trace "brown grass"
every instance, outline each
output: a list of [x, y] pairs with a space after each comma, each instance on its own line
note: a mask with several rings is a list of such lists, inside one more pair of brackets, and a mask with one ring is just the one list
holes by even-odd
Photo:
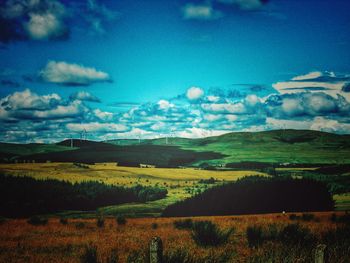
[[[0, 262], [33, 262], [38, 263], [45, 262], [78, 262], [85, 246], [89, 244], [97, 246], [98, 253], [100, 260], [104, 262], [113, 249], [117, 249], [120, 262], [125, 262], [128, 255], [135, 250], [146, 250], [151, 237], [158, 236], [163, 240], [165, 252], [185, 247], [194, 257], [202, 257], [209, 254], [218, 255], [228, 251], [236, 253], [234, 262], [247, 262], [248, 257], [253, 253], [259, 253], [248, 248], [245, 232], [247, 226], [256, 224], [265, 225], [273, 223], [283, 225], [291, 222], [288, 214], [270, 214], [268, 215], [234, 216], [214, 217], [198, 217], [193, 220], [210, 220], [216, 223], [222, 228], [234, 227], [236, 231], [227, 244], [214, 248], [202, 248], [197, 246], [192, 239], [189, 231], [174, 229], [173, 222], [179, 218], [148, 218], [128, 219], [124, 226], [117, 225], [115, 218], [106, 218], [104, 228], [97, 227], [95, 219], [72, 219], [68, 221], [68, 225], [62, 225], [57, 218], [51, 218], [46, 226], [33, 226], [28, 224], [25, 219], [9, 220], [0, 225]], [[329, 220], [331, 213], [314, 213], [318, 222], [299, 222], [304, 226], [309, 227], [313, 233], [319, 234], [337, 226]], [[75, 226], [79, 222], [84, 222], [86, 227], [79, 229]], [[157, 223], [158, 227], [154, 230], [151, 223]]]

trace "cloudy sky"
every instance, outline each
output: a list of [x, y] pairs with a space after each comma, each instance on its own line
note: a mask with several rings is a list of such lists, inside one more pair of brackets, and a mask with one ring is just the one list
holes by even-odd
[[131, 1], [93, 0], [0, 0], [0, 141], [13, 142], [50, 142], [72, 137], [77, 139], [85, 130], [89, 139], [100, 140], [122, 138], [154, 138], [167, 136], [196, 137], [216, 135], [234, 131], [256, 131], [286, 128], [319, 130], [340, 133], [350, 133], [350, 0], [307, 0], [303, 1], [287, 0], [135, 0]]

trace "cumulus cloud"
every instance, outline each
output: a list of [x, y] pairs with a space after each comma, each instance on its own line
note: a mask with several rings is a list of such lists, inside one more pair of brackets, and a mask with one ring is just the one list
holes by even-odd
[[187, 90], [186, 95], [188, 99], [194, 101], [194, 100], [198, 100], [200, 98], [204, 95], [204, 93], [203, 89], [202, 89], [198, 87], [192, 87]]
[[350, 82], [350, 75], [338, 75], [333, 72], [322, 72], [314, 71], [316, 72], [311, 72], [304, 75], [296, 76], [290, 80], [286, 81], [277, 82], [272, 85], [275, 90], [279, 93], [284, 94], [292, 93], [309, 92], [323, 92], [335, 98], [339, 95], [343, 96], [349, 100], [350, 100], [350, 94], [346, 92], [346, 88]]
[[64, 85], [76, 85], [85, 86], [90, 85], [97, 82], [111, 82], [110, 76], [106, 73], [101, 71], [96, 70], [95, 68], [87, 67], [77, 64], [73, 64], [62, 61], [58, 62], [54, 61], [49, 61], [45, 67], [39, 72], [39, 76], [42, 81], [52, 83]]
[[212, 6], [209, 4], [198, 4], [188, 3], [182, 8], [183, 18], [185, 19], [206, 20], [213, 20], [222, 17], [222, 13], [218, 10], [214, 10]]
[[159, 100], [161, 101], [157, 101], [159, 102], [157, 103], [159, 107], [159, 109], [164, 110], [168, 110], [170, 108], [174, 107], [174, 104], [173, 104], [166, 100]]
[[88, 92], [84, 91], [78, 91], [80, 92], [73, 93], [70, 97], [71, 100], [78, 100], [91, 102], [95, 102], [99, 103], [101, 102], [100, 99]]
[[129, 129], [126, 125], [122, 124], [108, 123], [90, 122], [92, 123], [70, 123], [66, 124], [67, 129], [70, 131], [78, 132], [82, 131], [91, 132], [117, 132], [128, 131]]
[[66, 25], [65, 20], [67, 13], [65, 6], [60, 1], [54, 0], [5, 0], [0, 9], [0, 20], [1, 24], [0, 37], [0, 42], [7, 42], [13, 40], [23, 40], [27, 39], [42, 40], [60, 39], [67, 38], [69, 31]]

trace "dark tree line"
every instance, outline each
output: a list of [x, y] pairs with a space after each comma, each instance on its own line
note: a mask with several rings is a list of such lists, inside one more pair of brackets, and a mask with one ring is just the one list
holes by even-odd
[[163, 198], [167, 196], [167, 190], [162, 188], [152, 187], [137, 186], [130, 188], [108, 185], [97, 182], [91, 182], [71, 183], [63, 181], [53, 180], [36, 180], [32, 178], [26, 177], [0, 176], [0, 215], [7, 217], [24, 217], [36, 214], [42, 214], [56, 212], [64, 210], [94, 210], [102, 206], [114, 205], [131, 202], [143, 202], [155, 200]]
[[200, 216], [217, 215], [252, 214], [280, 212], [284, 211], [289, 212], [326, 211], [334, 209], [334, 202], [331, 195], [328, 191], [327, 186], [321, 182], [305, 179], [279, 178], [267, 178], [254, 176], [241, 179], [236, 182], [214, 187], [204, 192], [193, 197], [169, 206], [163, 211], [163, 216]]

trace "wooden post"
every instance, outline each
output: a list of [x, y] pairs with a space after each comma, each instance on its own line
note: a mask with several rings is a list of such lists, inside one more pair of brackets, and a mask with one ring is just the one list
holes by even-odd
[[317, 246], [315, 250], [315, 263], [325, 263], [325, 253], [326, 245], [322, 244], [321, 244]]
[[150, 263], [162, 263], [163, 257], [163, 248], [162, 241], [159, 237], [155, 237], [151, 240], [149, 248], [150, 250]]

